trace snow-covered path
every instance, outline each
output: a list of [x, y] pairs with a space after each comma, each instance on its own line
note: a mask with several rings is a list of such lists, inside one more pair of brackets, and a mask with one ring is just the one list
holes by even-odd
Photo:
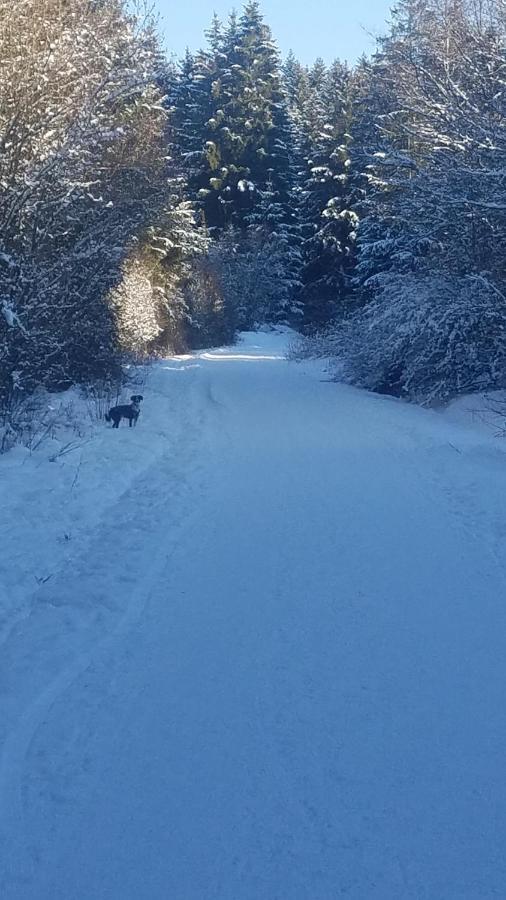
[[[441, 416], [326, 382], [317, 366], [298, 367], [283, 360], [280, 336], [259, 335], [234, 348], [159, 365], [151, 375], [142, 427], [147, 441], [160, 437], [165, 397], [177, 378], [181, 399], [176, 441], [153, 461], [104, 517], [85, 554], [38, 592], [36, 603], [5, 640], [0, 661], [0, 895], [3, 900], [364, 900], [471, 900], [504, 896], [506, 889], [506, 507], [506, 455], [500, 443]], [[131, 440], [125, 429], [106, 439]]]

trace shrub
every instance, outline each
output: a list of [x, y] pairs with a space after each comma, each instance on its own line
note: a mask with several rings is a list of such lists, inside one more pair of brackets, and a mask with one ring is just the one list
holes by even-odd
[[436, 400], [447, 400], [459, 394], [504, 386], [506, 370], [506, 299], [483, 277], [474, 276], [454, 277], [413, 274], [388, 274], [376, 277], [374, 287], [375, 299], [348, 318], [310, 339], [309, 348], [310, 355], [330, 358], [339, 378], [351, 384], [377, 392], [390, 394], [426, 405]]

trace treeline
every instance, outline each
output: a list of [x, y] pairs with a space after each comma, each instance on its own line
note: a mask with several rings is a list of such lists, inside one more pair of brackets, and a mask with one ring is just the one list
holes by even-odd
[[506, 12], [501, 0], [400, 0], [393, 9], [391, 28], [374, 55], [351, 69], [340, 63], [303, 66], [291, 55], [283, 63], [257, 2], [248, 2], [240, 15], [209, 25], [206, 47], [175, 64], [164, 58], [152, 20], [135, 13], [124, 0], [0, 0], [0, 409], [7, 410], [39, 385], [55, 391], [73, 384], [118, 379], [125, 358], [231, 341], [236, 330], [266, 323], [287, 323], [309, 336], [302, 351], [339, 359], [340, 375], [355, 384], [421, 401], [503, 383], [506, 359], [505, 247], [506, 167], [504, 87]]
[[340, 376], [357, 385], [425, 402], [505, 384], [506, 366], [506, 94], [506, 5], [500, 0], [402, 0], [393, 8], [391, 29], [372, 59], [361, 61], [351, 76], [351, 98], [349, 208], [357, 212], [359, 225], [346, 297], [352, 306], [313, 341], [312, 350], [335, 358]]
[[390, 30], [371, 59], [362, 59], [352, 70], [339, 62], [305, 67], [291, 55], [282, 65], [256, 3], [249, 3], [241, 17], [232, 16], [225, 28], [215, 19], [208, 33], [208, 49], [185, 59], [175, 80], [176, 140], [187, 179], [187, 196], [199, 211], [227, 267], [222, 276], [226, 296], [239, 297], [240, 322], [287, 321], [314, 337], [299, 347], [298, 353], [318, 353], [335, 359], [339, 377], [361, 386], [424, 402], [504, 384], [506, 369], [506, 273], [504, 264], [506, 139], [505, 67], [506, 7], [500, 0], [401, 0], [392, 9]]

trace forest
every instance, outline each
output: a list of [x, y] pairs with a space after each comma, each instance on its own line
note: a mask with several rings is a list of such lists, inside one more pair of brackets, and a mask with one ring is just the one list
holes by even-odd
[[0, 429], [15, 431], [18, 411], [34, 392], [117, 384], [126, 362], [232, 342], [237, 332], [261, 326], [290, 326], [301, 336], [293, 344], [293, 357], [328, 357], [335, 379], [423, 404], [505, 385], [506, 372], [506, 7], [503, 0], [400, 0], [392, 8], [390, 25], [373, 55], [350, 67], [340, 61], [302, 65], [292, 53], [283, 60], [258, 2], [250, 0], [238, 14], [208, 23], [202, 49], [174, 62], [163, 50], [155, 19], [123, 0], [0, 0]]

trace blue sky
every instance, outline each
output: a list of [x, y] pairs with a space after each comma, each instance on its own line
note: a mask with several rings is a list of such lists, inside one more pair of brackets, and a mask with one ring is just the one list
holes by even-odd
[[[393, 0], [263, 0], [262, 7], [266, 18], [283, 53], [291, 48], [304, 63], [311, 63], [318, 55], [329, 61], [336, 57], [353, 62], [364, 52], [369, 52], [375, 43], [368, 33], [382, 33]], [[225, 18], [234, 5], [240, 8], [241, 2], [230, 0], [176, 0], [155, 0], [160, 15], [167, 48], [181, 55], [186, 47], [197, 48], [203, 44], [203, 32], [207, 27], [215, 10], [220, 17]]]

